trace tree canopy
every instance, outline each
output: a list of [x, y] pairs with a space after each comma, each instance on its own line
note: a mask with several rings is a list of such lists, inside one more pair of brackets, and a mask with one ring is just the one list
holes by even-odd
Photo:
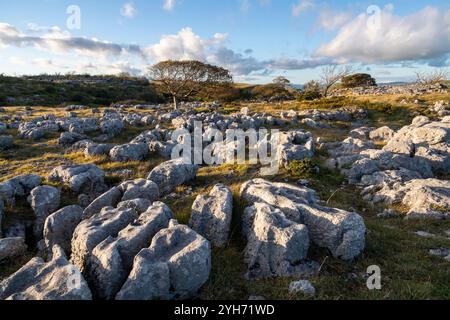
[[228, 70], [220, 67], [193, 60], [183, 61], [178, 61], [168, 60], [156, 64], [150, 67], [149, 74], [150, 78], [159, 85], [164, 93], [172, 96], [175, 109], [177, 109], [178, 100], [186, 99], [196, 94], [202, 93], [207, 95], [218, 86], [230, 85], [233, 81], [232, 76]]

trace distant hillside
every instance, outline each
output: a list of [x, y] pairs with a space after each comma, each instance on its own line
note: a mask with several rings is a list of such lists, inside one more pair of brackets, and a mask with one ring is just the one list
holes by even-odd
[[112, 103], [120, 101], [135, 100], [144, 103], [157, 103], [163, 101], [162, 97], [156, 93], [155, 89], [149, 84], [148, 80], [141, 78], [110, 76], [66, 75], [47, 75], [16, 77], [0, 76], [0, 105], [46, 105], [53, 106], [68, 103], [90, 105], [108, 105]]

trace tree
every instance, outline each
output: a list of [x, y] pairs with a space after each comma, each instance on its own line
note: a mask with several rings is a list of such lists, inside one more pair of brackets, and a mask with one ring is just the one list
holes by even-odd
[[163, 93], [171, 95], [173, 99], [174, 108], [177, 109], [178, 104], [178, 100], [187, 98], [195, 94], [202, 92], [208, 94], [212, 90], [218, 86], [227, 85], [231, 84], [233, 80], [229, 71], [223, 68], [203, 63], [199, 61], [179, 61], [167, 60], [154, 65], [149, 69], [151, 79], [161, 86]]
[[376, 81], [370, 74], [360, 73], [356, 73], [358, 74], [354, 74], [346, 76], [342, 78], [342, 85], [345, 89], [346, 88], [365, 87], [376, 86]]
[[331, 65], [323, 68], [322, 67], [321, 83], [322, 81], [323, 91], [323, 96], [326, 97], [328, 96], [328, 93], [331, 88], [332, 87], [340, 81], [343, 77], [347, 76], [352, 72], [351, 67], [347, 66], [338, 67], [337, 65]]
[[287, 88], [289, 87], [291, 83], [287, 78], [283, 76], [279, 76], [273, 80], [273, 83], [280, 86], [280, 87]]
[[428, 72], [416, 72], [416, 78], [417, 78], [416, 82], [417, 84], [426, 85], [430, 85], [437, 84], [443, 81], [447, 80], [447, 79], [449, 75], [448, 71], [445, 69], [441, 68], [433, 71]]
[[320, 98], [321, 94], [321, 87], [319, 82], [314, 80], [310, 80], [304, 87], [303, 90], [303, 94], [301, 95], [301, 99], [308, 100], [312, 100]]

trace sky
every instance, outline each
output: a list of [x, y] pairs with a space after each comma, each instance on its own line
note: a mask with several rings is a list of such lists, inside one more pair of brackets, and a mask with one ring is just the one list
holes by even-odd
[[355, 71], [370, 73], [380, 82], [413, 81], [416, 72], [430, 71], [436, 68], [445, 68], [450, 65], [450, 5], [449, 1], [417, 0], [366, 1], [270, 0], [111, 0], [107, 1], [23, 0], [0, 0], [0, 73], [15, 75], [49, 73], [67, 73], [114, 74], [125, 72], [144, 77], [149, 66], [163, 60], [195, 59], [227, 68], [231, 71], [236, 82], [267, 83], [281, 75], [287, 77], [292, 83], [301, 84], [320, 77], [321, 69], [330, 64], [351, 65]]

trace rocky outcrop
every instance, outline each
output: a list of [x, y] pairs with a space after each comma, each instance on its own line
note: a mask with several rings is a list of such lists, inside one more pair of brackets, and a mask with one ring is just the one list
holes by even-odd
[[91, 254], [94, 248], [105, 239], [118, 233], [130, 223], [137, 218], [137, 213], [131, 209], [126, 210], [116, 209], [109, 207], [105, 207], [97, 214], [88, 219], [82, 221], [77, 227], [74, 232], [71, 244], [71, 248], [72, 254], [71, 259], [72, 263], [78, 267], [84, 274], [88, 274], [89, 270]]
[[26, 252], [27, 248], [26, 244], [25, 243], [24, 238], [19, 237], [16, 237], [12, 238], [6, 238], [0, 239], [0, 262], [18, 257], [22, 255]]
[[142, 179], [136, 179], [123, 182], [119, 186], [111, 188], [111, 189], [98, 197], [84, 210], [83, 217], [87, 218], [99, 212], [103, 207], [116, 207], [121, 202], [139, 199], [144, 199], [153, 202], [159, 199], [159, 188], [153, 181]]
[[102, 299], [113, 299], [126, 280], [128, 275], [132, 268], [135, 255], [142, 249], [149, 246], [154, 235], [162, 229], [167, 227], [169, 222], [172, 217], [172, 213], [168, 207], [162, 203], [154, 203], [151, 207], [136, 220], [118, 233], [117, 237], [109, 237], [94, 248], [91, 258], [90, 278], [95, 288], [95, 292], [98, 297]]
[[194, 296], [201, 287], [208, 279], [211, 268], [211, 250], [209, 242], [188, 227], [171, 222], [168, 228], [162, 230], [155, 235], [149, 248], [141, 250], [134, 260], [133, 268], [124, 285], [116, 297], [117, 300], [151, 300], [186, 299]]
[[63, 249], [66, 254], [70, 255], [71, 251], [71, 241], [74, 230], [81, 221], [83, 212], [82, 208], [76, 205], [72, 205], [63, 208], [57, 211], [52, 214], [45, 220], [44, 231], [43, 233], [46, 246], [51, 249], [55, 245], [59, 245]]
[[213, 246], [224, 247], [228, 242], [231, 221], [233, 210], [233, 199], [231, 191], [223, 185], [219, 184], [214, 186], [209, 195], [199, 195], [194, 202], [192, 208], [192, 213], [190, 218], [189, 225], [192, 229], [210, 241]]
[[168, 193], [172, 191], [178, 186], [195, 179], [198, 170], [198, 166], [189, 163], [185, 163], [182, 159], [178, 159], [169, 161], [163, 163], [153, 169], [148, 176], [147, 179], [154, 182], [158, 185], [160, 193], [164, 194]]
[[7, 204], [12, 205], [15, 203], [15, 198], [18, 197], [25, 198], [29, 195], [32, 190], [41, 184], [41, 178], [39, 175], [29, 174], [15, 177], [0, 184], [0, 199], [3, 199]]
[[35, 257], [19, 270], [9, 277], [3, 280], [0, 284], [0, 300], [6, 299], [11, 300], [88, 300], [92, 299], [91, 293], [87, 284], [83, 277], [77, 268], [69, 263], [61, 248], [54, 246], [52, 250], [52, 257], [50, 261], [46, 263], [41, 258]]
[[312, 273], [314, 272], [314, 265], [305, 263], [307, 256], [310, 243], [308, 229], [305, 225], [289, 220], [280, 210], [263, 203], [256, 203], [244, 211], [244, 233], [247, 239], [247, 245], [245, 251], [245, 261], [248, 267], [247, 277], [252, 278], [268, 278], [278, 276], [289, 276]]
[[34, 223], [33, 232], [36, 239], [42, 239], [44, 226], [45, 221], [49, 215], [57, 210], [59, 206], [60, 202], [60, 192], [57, 188], [50, 186], [40, 186], [33, 189], [28, 197], [28, 201], [32, 208], [36, 217]]
[[76, 193], [84, 193], [89, 194], [98, 192], [105, 189], [104, 178], [104, 172], [98, 166], [91, 164], [85, 165], [68, 165], [57, 167], [51, 171], [48, 177], [49, 180], [54, 182], [63, 183]]
[[110, 156], [112, 161], [120, 162], [135, 161], [142, 161], [147, 156], [149, 152], [149, 148], [146, 144], [142, 143], [132, 143], [128, 144], [120, 145], [115, 147], [110, 150]]
[[322, 207], [317, 202], [317, 197], [314, 190], [304, 187], [298, 187], [283, 183], [274, 183], [261, 179], [254, 179], [243, 184], [241, 188], [241, 197], [249, 203], [264, 203], [281, 210], [287, 219], [301, 224], [305, 224], [308, 229], [310, 238], [314, 243], [320, 247], [327, 248], [335, 258], [340, 258], [344, 260], [351, 260], [360, 254], [364, 248], [365, 242], [365, 233], [366, 229], [362, 217], [356, 213], [332, 208]]

